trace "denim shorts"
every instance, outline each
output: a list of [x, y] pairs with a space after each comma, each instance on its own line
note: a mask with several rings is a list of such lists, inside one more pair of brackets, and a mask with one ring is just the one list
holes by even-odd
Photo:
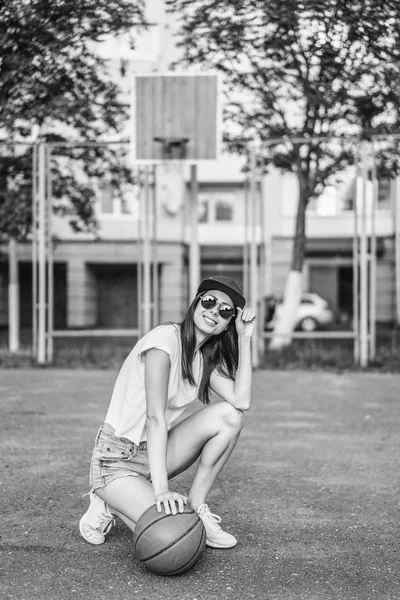
[[104, 487], [110, 482], [119, 478], [130, 476], [136, 477], [141, 476], [150, 481], [151, 479], [147, 453], [147, 446], [146, 442], [142, 442], [138, 445], [125, 438], [119, 438], [112, 432], [112, 428], [107, 424], [100, 428], [96, 438], [90, 465], [90, 487], [92, 491]]

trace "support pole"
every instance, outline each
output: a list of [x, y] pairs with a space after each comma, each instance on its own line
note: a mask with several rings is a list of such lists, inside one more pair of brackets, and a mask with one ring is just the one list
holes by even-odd
[[354, 343], [354, 360], [358, 365], [360, 358], [360, 348], [359, 325], [359, 244], [359, 210], [358, 203], [359, 199], [358, 188], [359, 166], [359, 153], [357, 148], [355, 164], [356, 164], [356, 170], [355, 175], [353, 197], [354, 195], [354, 204], [353, 208], [354, 216], [353, 254], [353, 321]]
[[[257, 252], [257, 191], [257, 179], [256, 156], [255, 148], [252, 146], [250, 150], [250, 214], [251, 230], [250, 253], [250, 301], [249, 303], [253, 310], [257, 311], [258, 297], [258, 275]], [[258, 328], [256, 325], [252, 339], [252, 364], [256, 369], [259, 365], [258, 332]]]
[[258, 220], [260, 227], [259, 274], [260, 272], [258, 290], [259, 300], [259, 304], [257, 308], [257, 320], [259, 352], [260, 360], [263, 362], [265, 354], [265, 345], [266, 341], [264, 337], [264, 332], [266, 313], [266, 302], [265, 304], [266, 289], [271, 294], [271, 279], [270, 266], [268, 258], [269, 245], [267, 235], [265, 211], [264, 199], [265, 191], [263, 167], [260, 167], [258, 175], [258, 207], [259, 209]]
[[150, 211], [151, 207], [150, 198], [149, 173], [147, 165], [145, 168], [144, 195], [144, 203], [143, 212], [144, 216], [143, 255], [143, 333], [145, 334], [151, 330], [151, 314], [152, 310], [151, 303], [151, 252], [150, 229]]
[[15, 239], [11, 238], [8, 245], [9, 251], [9, 283], [8, 287], [9, 309], [9, 350], [12, 354], [18, 352], [20, 343], [19, 334], [19, 289], [18, 268], [17, 243]]
[[37, 312], [37, 305], [38, 301], [37, 296], [37, 283], [38, 259], [37, 255], [38, 245], [38, 166], [38, 148], [36, 143], [33, 147], [32, 164], [32, 354], [35, 359], [37, 359], [38, 335]]
[[394, 204], [393, 209], [394, 213], [395, 233], [395, 278], [396, 300], [396, 322], [397, 326], [400, 326], [400, 176], [397, 176], [394, 181]]
[[361, 148], [362, 172], [362, 198], [360, 232], [360, 366], [366, 367], [368, 363], [368, 266], [367, 243], [368, 241], [366, 228], [367, 214], [367, 193], [368, 171], [369, 143], [363, 140]]
[[189, 290], [190, 300], [194, 299], [200, 280], [200, 252], [198, 238], [198, 200], [197, 165], [191, 165], [190, 207], [189, 213], [190, 217], [190, 235], [189, 258]]
[[152, 250], [152, 286], [153, 308], [153, 327], [159, 324], [159, 273], [158, 262], [157, 239], [157, 168], [154, 164], [152, 171]]
[[38, 193], [38, 341], [37, 360], [38, 364], [46, 364], [46, 234], [45, 230], [46, 222], [46, 206], [45, 161], [45, 143], [39, 143], [39, 170]]
[[249, 297], [250, 293], [249, 284], [249, 181], [247, 176], [245, 181], [244, 198], [244, 233], [243, 256], [243, 290], [245, 297]]
[[375, 147], [371, 147], [372, 153], [373, 187], [371, 213], [371, 227], [370, 264], [370, 268], [369, 272], [370, 276], [369, 294], [370, 300], [369, 323], [369, 337], [370, 341], [369, 348], [369, 359], [370, 361], [374, 359], [376, 354], [376, 305], [377, 287], [376, 282], [377, 276], [376, 253], [376, 213], [378, 201], [378, 181], [375, 156]]
[[144, 335], [143, 326], [143, 313], [142, 309], [143, 295], [143, 231], [144, 220], [143, 217], [144, 203], [143, 196], [144, 192], [142, 182], [142, 177], [143, 175], [141, 167], [137, 168], [137, 176], [139, 180], [139, 213], [137, 221], [138, 228], [137, 231], [137, 245], [138, 249], [137, 270], [137, 284], [138, 288], [137, 290], [138, 312], [138, 328], [140, 337]]
[[52, 189], [51, 166], [51, 147], [48, 145], [46, 155], [46, 179], [47, 183], [46, 198], [46, 220], [47, 224], [46, 231], [47, 273], [47, 303], [48, 307], [47, 314], [47, 333], [46, 356], [47, 362], [52, 362], [54, 350], [53, 330], [54, 322], [54, 264], [53, 255], [52, 232]]

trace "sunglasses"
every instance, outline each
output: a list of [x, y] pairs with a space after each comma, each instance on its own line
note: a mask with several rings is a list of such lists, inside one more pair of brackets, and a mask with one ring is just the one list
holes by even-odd
[[217, 298], [209, 294], [205, 294], [207, 295], [202, 296], [200, 300], [202, 307], [206, 309], [211, 309], [219, 305], [219, 315], [224, 319], [228, 319], [235, 315], [235, 309], [228, 304], [224, 304], [219, 302]]

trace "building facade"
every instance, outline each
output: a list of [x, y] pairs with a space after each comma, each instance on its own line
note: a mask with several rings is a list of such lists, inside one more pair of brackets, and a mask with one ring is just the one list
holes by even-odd
[[[55, 218], [53, 227], [54, 293], [54, 329], [136, 329], [140, 324], [140, 271], [144, 265], [139, 199], [127, 210], [121, 210], [121, 202], [111, 202], [104, 193], [98, 200], [99, 229], [96, 236], [76, 233], [61, 218]], [[264, 179], [261, 189], [262, 209], [255, 227], [246, 221], [249, 200], [242, 158], [224, 157], [220, 162], [198, 168], [198, 221], [196, 234], [199, 242], [201, 262], [201, 278], [217, 273], [231, 276], [246, 290], [246, 255], [252, 236], [256, 237], [258, 262], [259, 300], [270, 294], [282, 295], [290, 264], [297, 206], [296, 180], [291, 176], [272, 171]], [[338, 194], [322, 197], [308, 208], [306, 256], [303, 273], [303, 287], [305, 291], [316, 292], [326, 299], [335, 313], [338, 322], [350, 323], [353, 312], [353, 283], [354, 277], [353, 246], [355, 227], [355, 199], [351, 196], [345, 199]], [[189, 299], [189, 246], [193, 233], [188, 213], [190, 190], [189, 172], [186, 168], [180, 170], [181, 188], [163, 190], [160, 181], [156, 186], [156, 201], [152, 224], [150, 245], [154, 284], [152, 289], [153, 323], [182, 318]], [[376, 284], [377, 294], [376, 321], [389, 323], [397, 320], [396, 249], [396, 206], [400, 203], [395, 191], [400, 188], [395, 180], [381, 182], [374, 222], [377, 256]], [[24, 329], [32, 327], [32, 244], [27, 243], [16, 246], [19, 270], [20, 324]], [[0, 326], [8, 326], [8, 265], [7, 248], [3, 246], [0, 264]], [[370, 218], [366, 227], [372, 227]]]
[[[112, 197], [106, 188], [98, 193], [97, 208], [99, 229], [96, 235], [75, 234], [65, 221], [55, 218], [53, 225], [54, 293], [54, 329], [138, 329], [142, 317], [143, 227], [143, 205], [138, 195], [131, 195], [130, 200]], [[259, 275], [258, 296], [260, 301], [269, 294], [281, 295], [290, 265], [298, 197], [296, 180], [290, 175], [271, 170], [260, 183], [260, 202], [256, 223], [249, 223], [249, 188], [243, 169], [243, 158], [223, 156], [219, 162], [198, 166], [198, 220], [196, 232], [200, 246], [201, 278], [218, 272], [234, 277], [247, 293], [249, 288], [248, 264], [249, 244], [256, 243]], [[345, 173], [342, 184], [329, 189], [308, 208], [306, 256], [303, 275], [303, 290], [316, 292], [328, 300], [339, 321], [351, 322], [353, 307], [355, 209], [357, 205], [355, 174]], [[173, 171], [159, 167], [154, 186], [156, 200], [152, 214], [151, 237], [153, 323], [182, 318], [189, 299], [189, 251], [193, 230], [188, 210], [190, 195], [190, 174], [187, 167]], [[147, 3], [148, 19], [155, 24], [137, 43], [134, 51], [124, 39], [110, 40], [99, 50], [109, 61], [110, 76], [119, 83], [123, 98], [128, 99], [131, 73], [164, 69], [178, 55], [172, 37], [173, 27], [161, 0], [152, 0]], [[397, 236], [400, 206], [398, 181], [380, 181], [374, 224], [377, 240], [377, 321], [391, 322], [399, 318], [399, 268]], [[24, 329], [32, 327], [32, 248], [28, 242], [17, 247], [19, 274], [20, 324]], [[8, 291], [9, 277], [8, 250], [4, 245], [0, 255], [0, 327], [8, 327]], [[129, 122], [125, 133], [129, 133]]]

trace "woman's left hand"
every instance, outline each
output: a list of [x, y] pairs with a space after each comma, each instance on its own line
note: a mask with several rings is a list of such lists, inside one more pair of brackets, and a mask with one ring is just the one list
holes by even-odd
[[251, 338], [253, 334], [255, 325], [256, 314], [250, 309], [242, 309], [239, 307], [237, 307], [237, 316], [235, 322], [237, 332], [239, 337], [242, 336]]

